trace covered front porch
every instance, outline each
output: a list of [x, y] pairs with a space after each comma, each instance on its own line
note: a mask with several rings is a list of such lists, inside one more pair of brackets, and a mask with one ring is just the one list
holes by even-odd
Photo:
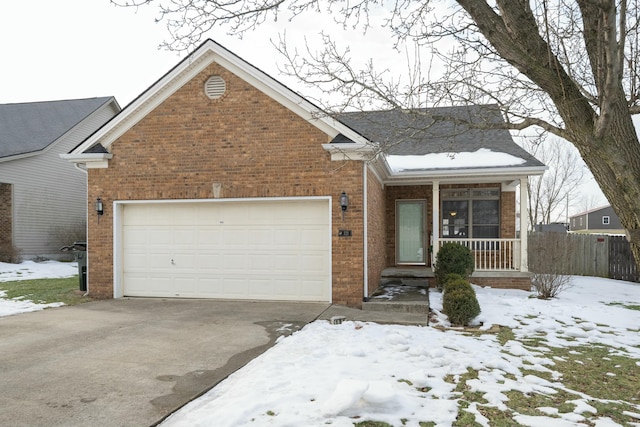
[[527, 230], [527, 176], [498, 181], [480, 180], [476, 177], [475, 182], [432, 180], [429, 184], [415, 185], [390, 185], [385, 188], [386, 220], [386, 262], [381, 272], [379, 285], [385, 286], [391, 283], [430, 286], [436, 286], [433, 270], [439, 249], [446, 243], [456, 243], [468, 247], [473, 255], [475, 267], [471, 282], [484, 286], [530, 289], [530, 276], [527, 263], [527, 233], [518, 233], [516, 200], [519, 199], [519, 211], [526, 213], [520, 216], [520, 229]]

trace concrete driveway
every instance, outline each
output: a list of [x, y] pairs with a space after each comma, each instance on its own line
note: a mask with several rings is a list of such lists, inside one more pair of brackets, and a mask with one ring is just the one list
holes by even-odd
[[197, 300], [137, 299], [120, 299], [95, 302], [0, 318], [0, 426], [150, 426], [202, 393], [270, 347], [278, 336], [297, 330], [323, 313], [330, 305], [307, 303], [274, 303]]

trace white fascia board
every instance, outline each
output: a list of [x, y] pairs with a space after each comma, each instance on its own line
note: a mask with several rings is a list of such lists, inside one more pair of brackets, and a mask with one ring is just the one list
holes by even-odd
[[390, 178], [435, 177], [444, 176], [449, 176], [453, 177], [458, 176], [525, 176], [541, 175], [546, 168], [541, 169], [538, 167], [498, 167], [494, 168], [488, 167], [486, 168], [452, 169], [437, 169], [418, 171], [395, 172], [390, 175]]
[[385, 185], [414, 185], [432, 182], [437, 180], [441, 183], [481, 183], [501, 181], [505, 181], [511, 182], [522, 177], [542, 175], [546, 169], [546, 166], [542, 167], [535, 167], [491, 168], [455, 170], [437, 170], [389, 173], [386, 178]]
[[352, 160], [357, 160], [366, 161], [370, 160], [376, 148], [372, 144], [366, 143], [328, 143], [322, 145], [323, 149], [331, 154], [331, 161]]
[[546, 166], [535, 166], [523, 167], [519, 166], [507, 167], [493, 167], [475, 168], [453, 169], [441, 169], [419, 170], [396, 172], [392, 172], [385, 155], [382, 159], [382, 167], [386, 173], [388, 183], [403, 181], [407, 180], [414, 181], [421, 179], [428, 180], [454, 180], [462, 178], [486, 179], [490, 179], [494, 177], [505, 178], [512, 177], [515, 179], [524, 176], [536, 176], [541, 175], [549, 168]]
[[356, 132], [332, 118], [308, 101], [266, 74], [216, 43], [209, 40], [170, 71], [139, 97], [130, 104], [118, 115], [76, 149], [73, 153], [81, 153], [99, 141], [107, 150], [112, 143], [164, 101], [213, 62], [217, 63], [266, 94], [322, 131], [332, 138], [341, 133], [356, 142], [363, 143], [369, 143], [366, 139]]
[[108, 167], [108, 162], [114, 155], [110, 153], [72, 153], [70, 154], [60, 154], [59, 156], [63, 159], [71, 162], [77, 164], [84, 164], [87, 169], [106, 168]]

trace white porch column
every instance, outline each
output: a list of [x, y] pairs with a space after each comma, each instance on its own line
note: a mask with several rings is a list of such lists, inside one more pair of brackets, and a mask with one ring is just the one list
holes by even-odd
[[435, 262], [439, 247], [439, 185], [439, 181], [433, 181], [432, 186], [432, 239], [431, 243], [432, 247], [432, 258], [431, 263], [432, 269]]
[[520, 252], [520, 272], [528, 272], [528, 225], [529, 227], [528, 218], [528, 190], [527, 186], [528, 178], [524, 177], [520, 179], [520, 246], [521, 244]]

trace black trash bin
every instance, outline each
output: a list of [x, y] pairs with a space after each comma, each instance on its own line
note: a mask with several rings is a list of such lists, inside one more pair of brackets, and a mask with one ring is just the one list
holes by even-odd
[[71, 245], [61, 248], [61, 251], [73, 251], [74, 259], [78, 265], [79, 287], [80, 291], [87, 291], [87, 242], [75, 242]]

